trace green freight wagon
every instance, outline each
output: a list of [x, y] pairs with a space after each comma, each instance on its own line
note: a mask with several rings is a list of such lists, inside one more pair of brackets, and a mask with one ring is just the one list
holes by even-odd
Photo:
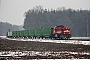
[[16, 31], [17, 35], [18, 38], [20, 35], [20, 31]]
[[20, 37], [23, 37], [24, 35], [24, 30], [21, 30], [20, 33]]
[[17, 31], [12, 31], [12, 37], [16, 37], [17, 35]]
[[19, 37], [20, 35], [20, 31], [13, 31], [12, 33], [12, 37]]
[[35, 36], [35, 30], [29, 30], [29, 35], [30, 37]]
[[41, 29], [43, 30], [43, 36], [46, 37], [51, 37], [52, 31], [52, 29], [50, 28], [45, 28]]
[[24, 37], [28, 37], [29, 35], [29, 30], [25, 30], [23, 31], [24, 35], [23, 33]]
[[38, 37], [42, 36], [42, 29], [36, 29], [35, 32], [35, 36], [39, 36]]

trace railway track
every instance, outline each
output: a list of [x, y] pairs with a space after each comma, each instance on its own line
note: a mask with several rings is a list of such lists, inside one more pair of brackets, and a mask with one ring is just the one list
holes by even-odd
[[83, 38], [79, 37], [78, 38], [72, 37], [71, 39], [67, 40], [62, 40], [56, 39], [58, 40], [54, 39], [34, 39], [22, 38], [12, 38], [2, 37], [2, 39], [12, 40], [21, 41], [29, 41], [42, 42], [46, 42], [55, 43], [59, 43], [72, 44], [77, 44], [90, 45], [90, 38], [89, 40], [90, 37], [86, 37], [88, 38], [85, 37], [81, 37]]

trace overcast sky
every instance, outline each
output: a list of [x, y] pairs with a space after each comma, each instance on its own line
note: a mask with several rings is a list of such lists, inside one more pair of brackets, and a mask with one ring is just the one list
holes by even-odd
[[56, 8], [55, 9], [58, 7], [63, 7], [75, 9], [81, 9], [79, 8], [84, 9], [90, 9], [90, 0], [0, 0], [0, 21], [5, 22], [7, 22], [18, 25], [23, 25], [24, 17], [24, 13], [30, 9], [31, 9], [37, 5], [38, 7], [40, 5], [44, 7], [42, 8], [50, 8], [48, 9], [54, 8], [52, 9]]

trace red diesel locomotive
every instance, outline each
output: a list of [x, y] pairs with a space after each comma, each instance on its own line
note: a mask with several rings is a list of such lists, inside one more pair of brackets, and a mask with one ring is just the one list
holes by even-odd
[[56, 39], [70, 39], [71, 37], [71, 33], [70, 28], [67, 28], [61, 25], [57, 26], [56, 25], [53, 29], [53, 32], [52, 37]]

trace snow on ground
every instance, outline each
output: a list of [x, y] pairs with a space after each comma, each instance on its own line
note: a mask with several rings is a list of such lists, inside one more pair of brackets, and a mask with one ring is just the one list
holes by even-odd
[[6, 36], [0, 36], [0, 38], [6, 38]]
[[[79, 53], [79, 52], [68, 52], [68, 51], [62, 51], [62, 52], [44, 51], [44, 52], [38, 52], [38, 51], [0, 51], [0, 56], [4, 57], [4, 56], [8, 56], [9, 57], [9, 56], [18, 57], [18, 56], [37, 56], [37, 55], [40, 55], [40, 56], [49, 56], [49, 55], [52, 55], [52, 56], [60, 56], [61, 53], [65, 53], [66, 55], [69, 55], [69, 54], [82, 54], [82, 55], [85, 55], [86, 54], [86, 55], [90, 55], [90, 53], [87, 53], [87, 52], [81, 52]], [[3, 38], [3, 39], [8, 39], [8, 40], [17, 40], [17, 41], [37, 41], [37, 42], [52, 42], [52, 43], [70, 43], [70, 44], [83, 44], [83, 45], [90, 45], [90, 41], [79, 41], [79, 40], [77, 40], [78, 39], [78, 37], [73, 37], [71, 39], [75, 39], [76, 38], [76, 40], [50, 40], [50, 39], [21, 39], [21, 38], [18, 38], [18, 39], [11, 39], [11, 38], [8, 38], [6, 36], [0, 36], [0, 38]], [[74, 59], [72, 58], [72, 59], [61, 59], [61, 60], [90, 60], [90, 59]], [[86, 37], [82, 37], [83, 39], [86, 39]], [[60, 60], [60, 59], [54, 59], [54, 60]], [[49, 59], [49, 60], [53, 60], [53, 59]], [[88, 40], [90, 37], [88, 37]], [[81, 39], [81, 38], [80, 38]], [[52, 53], [53, 53], [53, 54]], [[37, 59], [36, 59], [37, 60]], [[45, 59], [46, 60], [46, 59]], [[48, 60], [48, 59], [47, 60]]]
[[57, 40], [45, 39], [16, 39], [6, 38], [10, 40], [11, 40], [24, 41], [34, 41], [41, 42], [45, 42], [58, 43], [63, 43], [76, 44], [81, 44], [86, 45], [90, 45], [90, 41], [85, 41], [73, 40]]
[[90, 37], [72, 37], [69, 39], [90, 39]]
[[84, 40], [80, 41], [82, 40], [76, 40], [79, 39], [90, 39], [90, 37], [73, 37], [70, 39], [76, 39], [74, 40], [57, 40], [45, 39], [29, 39], [23, 38], [25, 39], [19, 38], [15, 39], [17, 38], [12, 39], [14, 38], [8, 38], [5, 36], [0, 36], [1, 38], [10, 40], [23, 41], [34, 41], [41, 42], [45, 42], [58, 43], [66, 43], [73, 44], [77, 44], [90, 45], [90, 41], [82, 41]]
[[48, 55], [56, 56], [60, 56], [62, 54], [67, 54], [65, 55], [69, 54], [67, 55], [72, 54], [77, 54], [86, 55], [90, 55], [90, 53], [82, 52], [81, 53], [75, 52], [71, 52], [65, 51], [59, 52], [47, 51], [42, 52], [34, 51], [15, 51], [17, 52], [11, 51], [1, 51], [0, 54], [0, 56], [4, 56], [2, 57], [6, 56], [10, 57], [8, 56], [14, 56], [12, 57], [17, 56], [15, 57], [20, 56], [38, 56], [36, 55], [45, 56], [50, 56]]
[[[51, 56], [61, 57], [66, 56], [67, 58], [67, 56], [72, 58], [70, 59], [61, 59], [62, 60], [83, 60], [78, 58], [77, 56], [77, 58], [73, 55], [82, 55], [80, 56], [85, 55], [90, 55], [90, 53], [82, 52], [72, 52], [64, 51], [60, 52], [48, 51], [41, 52], [35, 51], [2, 51], [0, 52], [0, 56], [1, 58], [8, 57], [6, 58], [10, 57], [17, 58], [21, 58], [23, 56], [48, 56], [46, 57]], [[88, 59], [82, 59], [85, 60], [90, 60]], [[58, 60], [56, 59], [54, 59], [54, 60]], [[44, 59], [47, 60], [49, 59]], [[84, 58], [83, 56], [82, 58]], [[42, 58], [41, 60], [43, 60]], [[49, 60], [51, 60], [50, 58]], [[37, 60], [37, 59], [36, 58], [36, 60]], [[40, 59], [39, 58], [39, 60], [40, 60]], [[53, 60], [53, 59], [52, 59], [52, 60]], [[59, 59], [59, 60], [60, 60], [60, 59]]]

